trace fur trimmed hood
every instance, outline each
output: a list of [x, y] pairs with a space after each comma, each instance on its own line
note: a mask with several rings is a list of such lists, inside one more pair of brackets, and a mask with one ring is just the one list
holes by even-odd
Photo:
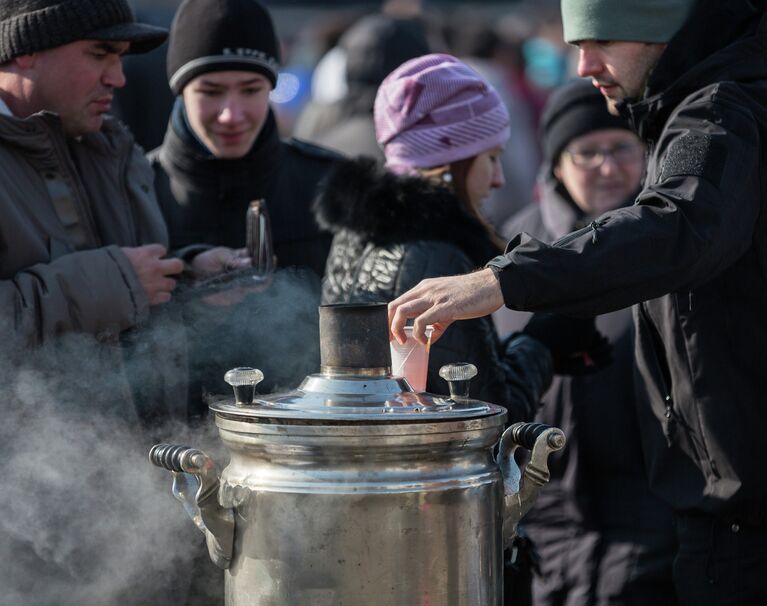
[[321, 227], [335, 233], [344, 229], [355, 233], [378, 246], [420, 240], [441, 240], [457, 245], [473, 262], [481, 265], [502, 252], [493, 243], [485, 225], [468, 211], [455, 195], [446, 188], [419, 177], [394, 175], [367, 157], [340, 162], [329, 175], [322, 193], [314, 204], [315, 215]]

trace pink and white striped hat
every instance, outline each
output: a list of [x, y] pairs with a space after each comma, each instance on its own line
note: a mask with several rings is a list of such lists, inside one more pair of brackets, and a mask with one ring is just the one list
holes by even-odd
[[388, 75], [379, 88], [375, 99], [374, 112], [377, 140], [384, 150], [387, 168], [398, 174], [412, 173], [419, 169], [435, 167], [472, 157], [506, 142], [510, 135], [508, 111], [496, 91], [476, 72], [454, 57], [446, 54], [431, 54], [407, 61]]

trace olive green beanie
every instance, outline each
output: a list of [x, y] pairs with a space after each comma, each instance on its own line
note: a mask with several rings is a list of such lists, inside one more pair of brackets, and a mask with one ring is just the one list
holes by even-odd
[[667, 43], [681, 28], [697, 0], [561, 0], [561, 7], [565, 41], [571, 43], [586, 40], [629, 41], [652, 43]]

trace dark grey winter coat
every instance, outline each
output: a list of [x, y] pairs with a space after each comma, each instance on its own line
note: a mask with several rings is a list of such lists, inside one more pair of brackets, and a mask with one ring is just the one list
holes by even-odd
[[[142, 417], [178, 413], [184, 399], [183, 377], [178, 377], [176, 359], [164, 349], [165, 365], [157, 367], [150, 335], [143, 342], [144, 356], [134, 361], [126, 344], [151, 315], [146, 293], [122, 248], [156, 243], [168, 246], [167, 232], [152, 187], [153, 172], [129, 132], [114, 119], [106, 118], [99, 132], [87, 134], [75, 140], [65, 136], [58, 115], [42, 111], [23, 119], [0, 115], [0, 301], [4, 313], [0, 321], [0, 358], [4, 361], [2, 370], [17, 378], [23, 377], [20, 367], [38, 371], [37, 384], [62, 384], [49, 395], [63, 402], [77, 401], [79, 410], [111, 414], [134, 423]], [[143, 385], [159, 380], [166, 370], [170, 391], [183, 395], [153, 398], [150, 410], [141, 410], [131, 390], [137, 377]], [[156, 319], [165, 321], [161, 307], [150, 310]], [[12, 383], [4, 381], [9, 396], [16, 391]], [[153, 323], [153, 330], [173, 330]]]
[[[86, 135], [75, 141], [65, 137], [57, 115], [42, 111], [23, 120], [0, 115], [0, 217], [0, 300], [16, 337], [31, 345], [39, 345], [56, 336], [70, 332], [80, 332], [115, 339], [121, 331], [134, 327], [149, 315], [148, 299], [128, 259], [120, 248], [153, 243], [168, 244], [168, 236], [152, 190], [152, 172], [130, 134], [114, 120], [106, 119], [100, 132]], [[54, 198], [67, 200], [57, 205]]]
[[[325, 191], [316, 206], [318, 220], [335, 234], [323, 285], [323, 303], [370, 302], [388, 302], [426, 278], [466, 273], [480, 267], [498, 252], [483, 226], [449, 190], [415, 177], [398, 177], [376, 166], [372, 158], [342, 163], [332, 175]], [[437, 375], [441, 365], [453, 362], [470, 362], [477, 366], [479, 374], [471, 383], [471, 396], [507, 406], [511, 421], [531, 419], [537, 407], [539, 397], [551, 380], [552, 367], [551, 356], [546, 348], [529, 337], [520, 336], [501, 343], [490, 317], [454, 323], [431, 349], [426, 391], [444, 394], [447, 384]]]

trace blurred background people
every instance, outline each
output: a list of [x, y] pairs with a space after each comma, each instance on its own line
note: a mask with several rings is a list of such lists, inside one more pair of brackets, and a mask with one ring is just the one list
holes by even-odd
[[430, 49], [421, 19], [405, 19], [379, 14], [365, 16], [346, 31], [340, 39], [339, 46], [344, 58], [345, 92], [339, 99], [329, 103], [314, 101], [306, 105], [294, 131], [294, 135], [338, 151], [350, 157], [364, 155], [383, 161], [383, 153], [376, 140], [373, 118], [373, 104], [378, 87], [387, 75], [406, 60], [427, 54]]
[[504, 184], [491, 192], [481, 209], [483, 217], [499, 232], [505, 221], [531, 203], [540, 157], [532, 109], [514, 77], [516, 66], [516, 48], [498, 33], [497, 29], [485, 19], [474, 16], [468, 11], [458, 11], [453, 15], [449, 25], [449, 41], [452, 52], [481, 75], [498, 93], [509, 112], [511, 137], [501, 153], [500, 160], [504, 175]]
[[[597, 328], [613, 342], [613, 364], [587, 376], [556, 376], [544, 398], [537, 420], [563, 428], [569, 438], [565, 450], [550, 459], [552, 479], [523, 523], [540, 556], [540, 574], [533, 582], [534, 603], [538, 606], [587, 605], [675, 604], [671, 570], [675, 547], [672, 510], [650, 492], [641, 447], [634, 387], [634, 334], [630, 308], [598, 316]], [[553, 92], [543, 112], [541, 131], [544, 160], [538, 188], [541, 200], [514, 217], [506, 227], [507, 238], [523, 232], [548, 243], [589, 224], [604, 212], [634, 203], [644, 171], [644, 146], [624, 118], [610, 115], [601, 93], [586, 80], [577, 79]], [[523, 327], [531, 314], [503, 309], [496, 314], [501, 334]], [[558, 330], [569, 330], [565, 321]]]

